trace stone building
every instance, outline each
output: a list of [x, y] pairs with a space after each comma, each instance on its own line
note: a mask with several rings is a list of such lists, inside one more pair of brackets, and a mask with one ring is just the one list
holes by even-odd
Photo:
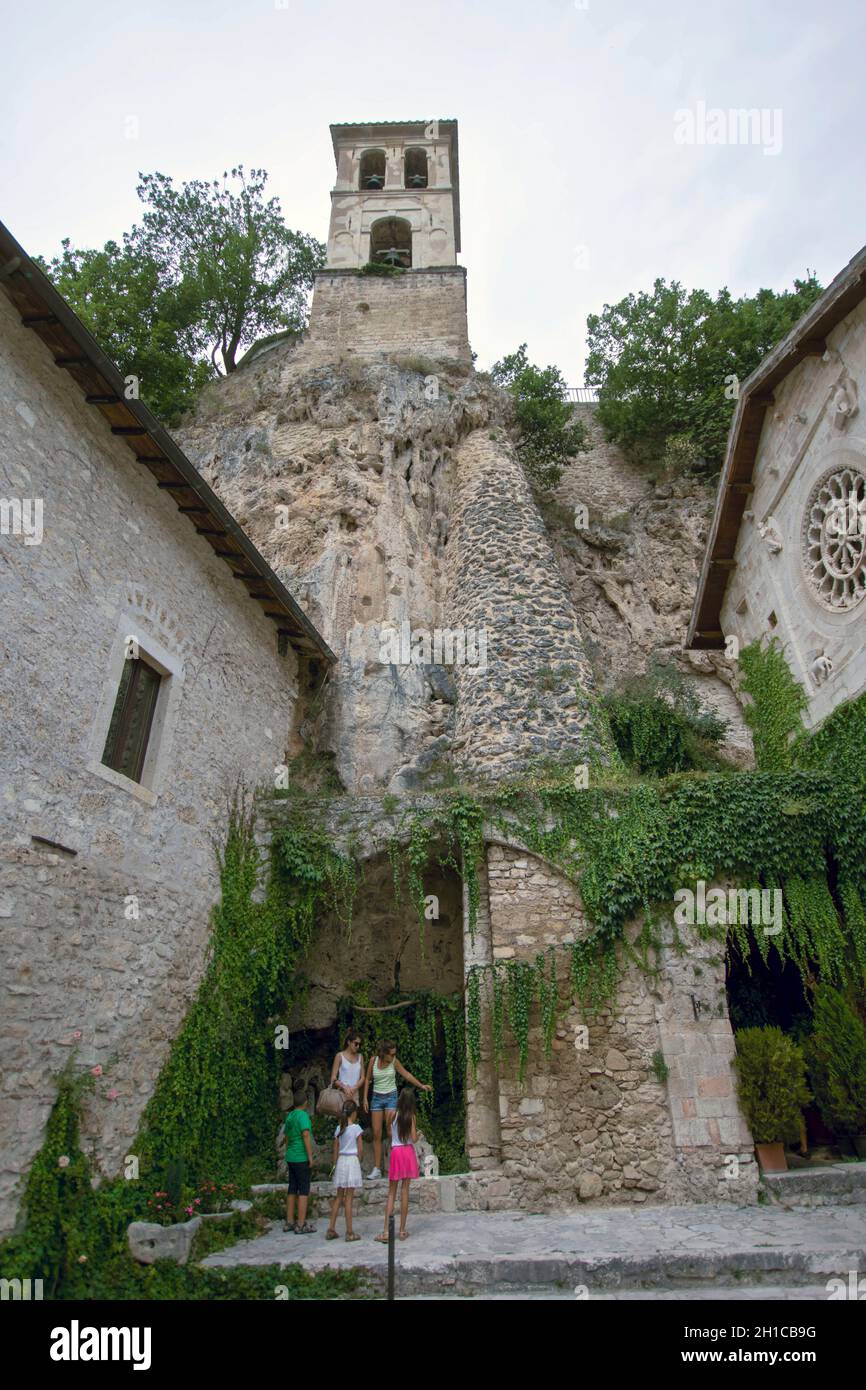
[[141, 403], [21, 247], [1, 227], [0, 437], [4, 463], [0, 560], [2, 564], [4, 773], [0, 818], [0, 977], [3, 983], [0, 1219], [7, 1228], [16, 1206], [16, 1185], [39, 1147], [62, 1064], [74, 1046], [80, 1063], [110, 1067], [110, 1082], [99, 1082], [88, 1117], [88, 1135], [103, 1171], [116, 1172], [200, 978], [207, 954], [209, 914], [219, 890], [212, 836], [224, 836], [228, 802], [238, 782], [273, 784], [274, 770], [294, 747], [312, 681], [320, 683], [333, 655], [307, 617], [204, 480]]
[[792, 671], [807, 693], [806, 725], [819, 726], [838, 704], [860, 695], [866, 686], [866, 440], [860, 403], [866, 388], [866, 248], [845, 267], [807, 313], [741, 386], [688, 636], [688, 646], [697, 650], [721, 649], [732, 635], [743, 646], [757, 639], [778, 638]]

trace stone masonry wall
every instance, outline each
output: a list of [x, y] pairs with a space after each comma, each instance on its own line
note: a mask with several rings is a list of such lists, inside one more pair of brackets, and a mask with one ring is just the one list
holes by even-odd
[[[4, 714], [4, 786], [0, 810], [0, 973], [2, 981], [2, 1051], [0, 1223], [8, 1228], [16, 1205], [15, 1186], [40, 1145], [60, 1070], [75, 1047], [79, 1063], [104, 1066], [88, 1118], [88, 1135], [103, 1170], [116, 1170], [200, 977], [207, 949], [209, 910], [219, 891], [211, 835], [225, 832], [227, 797], [240, 776], [250, 785], [268, 777], [283, 758], [297, 681], [294, 653], [279, 657], [273, 625], [233, 582], [229, 571], [83, 397], [0, 296], [0, 438], [6, 495], [44, 499], [44, 539], [28, 547], [21, 536], [0, 536], [5, 615], [0, 697]], [[159, 646], [171, 668], [162, 782], [149, 791], [100, 769], [101, 747], [94, 744], [98, 710], [117, 688], [108, 664], [123, 631]], [[38, 843], [33, 835], [66, 846], [68, 854]]]
[[[577, 1200], [607, 1204], [725, 1200], [746, 1203], [754, 1199], [755, 1181], [750, 1139], [734, 1098], [730, 1062], [733, 1050], [730, 1024], [718, 1013], [718, 969], [710, 965], [711, 946], [691, 942], [685, 957], [665, 953], [658, 985], [632, 961], [626, 964], [614, 1003], [587, 1021], [572, 996], [568, 978], [568, 947], [589, 930], [576, 889], [555, 870], [532, 855], [499, 845], [488, 847], [489, 917], [492, 953], [495, 960], [533, 959], [540, 950], [556, 947], [561, 1005], [550, 1064], [543, 1057], [540, 1021], [533, 1012], [526, 1084], [517, 1084], [517, 1047], [511, 1044], [495, 1083], [500, 1109], [502, 1184], [490, 1193], [490, 1205], [543, 1207], [572, 1205]], [[714, 996], [693, 1017], [694, 981], [685, 979], [686, 962], [695, 967], [703, 997]], [[656, 1052], [662, 1052], [671, 1073], [668, 1083], [658, 1081], [651, 1063]], [[639, 927], [634, 923], [627, 934], [633, 942]]]
[[399, 351], [436, 358], [470, 361], [466, 306], [466, 275], [462, 267], [409, 271], [401, 275], [362, 275], [352, 271], [324, 270], [316, 275], [307, 342], [308, 348], [344, 349], [367, 356]]
[[465, 664], [455, 668], [458, 695], [453, 758], [464, 774], [493, 779], [512, 774], [529, 761], [544, 756], [582, 761], [593, 751], [601, 751], [582, 695], [593, 690], [594, 683], [577, 618], [523, 470], [499, 434], [477, 429], [461, 443], [456, 453], [448, 561], [450, 626], [486, 634], [486, 666]]

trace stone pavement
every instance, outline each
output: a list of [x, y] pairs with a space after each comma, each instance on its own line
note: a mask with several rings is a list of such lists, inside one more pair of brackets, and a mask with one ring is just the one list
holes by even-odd
[[[854, 1206], [786, 1209], [778, 1205], [579, 1209], [546, 1216], [512, 1212], [410, 1213], [410, 1238], [396, 1246], [397, 1296], [488, 1295], [515, 1289], [573, 1297], [575, 1289], [585, 1289], [588, 1297], [616, 1296], [627, 1291], [651, 1290], [677, 1297], [714, 1296], [741, 1286], [743, 1296], [765, 1297], [760, 1288], [812, 1290], [811, 1297], [828, 1297], [824, 1286], [831, 1276], [848, 1280], [850, 1271], [866, 1277], [866, 1203]], [[361, 1242], [325, 1241], [326, 1220], [319, 1220], [315, 1235], [283, 1234], [278, 1223], [256, 1240], [242, 1242], [208, 1257], [202, 1262], [209, 1267], [300, 1263], [311, 1272], [329, 1267], [364, 1267], [379, 1283], [387, 1269], [387, 1249], [372, 1239], [382, 1229], [381, 1218], [365, 1216], [355, 1223]]]

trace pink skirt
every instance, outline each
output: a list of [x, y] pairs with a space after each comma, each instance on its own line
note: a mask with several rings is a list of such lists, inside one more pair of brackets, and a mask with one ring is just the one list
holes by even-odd
[[413, 1179], [419, 1177], [419, 1168], [416, 1152], [413, 1144], [405, 1144], [392, 1147], [390, 1154], [388, 1178], [391, 1182], [409, 1178]]

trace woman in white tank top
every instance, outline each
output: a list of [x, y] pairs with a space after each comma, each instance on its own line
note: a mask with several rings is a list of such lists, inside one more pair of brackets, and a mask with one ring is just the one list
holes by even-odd
[[335, 1086], [343, 1093], [346, 1099], [352, 1099], [357, 1103], [359, 1099], [359, 1093], [363, 1072], [363, 1058], [359, 1051], [361, 1044], [360, 1036], [353, 1030], [346, 1034], [343, 1051], [337, 1053], [333, 1061], [330, 1085]]

